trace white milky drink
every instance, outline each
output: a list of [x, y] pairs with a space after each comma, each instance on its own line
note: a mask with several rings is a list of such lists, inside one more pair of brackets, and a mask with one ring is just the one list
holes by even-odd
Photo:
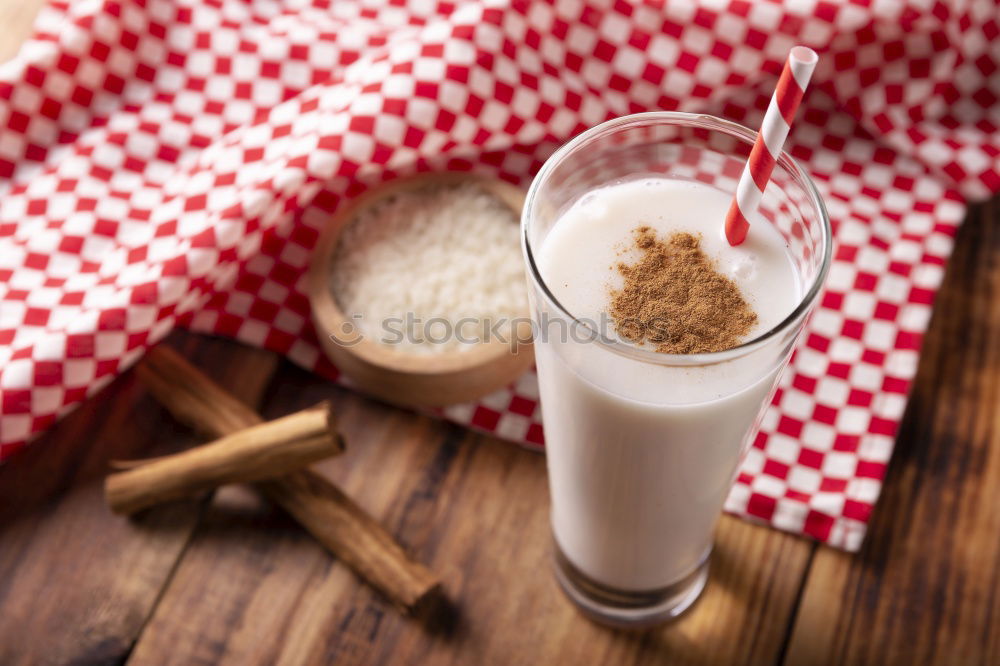
[[[552, 506], [552, 522], [557, 546], [570, 564], [598, 584], [625, 591], [647, 591], [667, 587], [691, 574], [702, 564], [710, 548], [713, 529], [731, 485], [744, 445], [788, 355], [766, 350], [715, 364], [661, 365], [616, 352], [601, 344], [576, 341], [550, 326], [545, 339], [535, 346], [545, 428]], [[723, 236], [723, 222], [732, 195], [694, 181], [647, 177], [593, 189], [560, 215], [536, 252], [538, 272], [551, 294], [573, 318], [605, 323], [605, 333], [615, 336], [608, 314], [610, 289], [623, 286], [616, 264], [638, 260], [633, 231], [641, 225], [652, 227], [662, 241], [675, 231], [700, 235], [702, 250], [716, 262], [716, 269], [733, 280], [759, 318], [749, 340], [781, 324], [803, 299], [802, 283], [782, 236], [763, 219], [753, 220], [745, 243], [733, 249]]]

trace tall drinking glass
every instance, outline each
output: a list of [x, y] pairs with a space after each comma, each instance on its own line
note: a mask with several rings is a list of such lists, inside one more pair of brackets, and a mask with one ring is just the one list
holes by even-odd
[[[810, 178], [786, 153], [781, 155], [752, 224], [771, 224], [780, 235], [798, 279], [797, 298], [779, 324], [737, 347], [721, 352], [685, 355], [662, 354], [621, 341], [601, 322], [586, 321], [566, 310], [544, 279], [540, 252], [562, 215], [579, 199], [595, 189], [640, 178], [654, 177], [700, 182], [732, 194], [757, 133], [739, 125], [709, 116], [665, 112], [639, 114], [615, 119], [588, 130], [562, 147], [545, 163], [530, 188], [522, 217], [523, 243], [536, 336], [535, 350], [545, 431], [557, 578], [568, 597], [593, 618], [619, 626], [642, 626], [678, 615], [698, 597], [706, 582], [713, 531], [741, 461], [830, 266], [831, 230], [826, 210]], [[723, 219], [705, 220], [706, 232], [721, 233]], [[607, 269], [581, 266], [580, 270]]]

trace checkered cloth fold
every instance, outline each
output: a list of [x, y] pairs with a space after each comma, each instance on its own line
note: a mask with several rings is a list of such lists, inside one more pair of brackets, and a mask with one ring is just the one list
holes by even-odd
[[[335, 2], [331, 0], [82, 0], [51, 3], [38, 17], [36, 34], [0, 72], [0, 460], [11, 454], [130, 365], [174, 326], [221, 334], [280, 352], [306, 367], [336, 379], [338, 373], [318, 352], [302, 276], [321, 224], [345, 199], [401, 172], [470, 168], [524, 185], [556, 146], [584, 128], [620, 114], [656, 109], [707, 112], [757, 127], [788, 47], [803, 42], [823, 58], [791, 135], [789, 150], [813, 173], [836, 226], [835, 260], [826, 291], [729, 497], [728, 510], [848, 549], [858, 548], [889, 459], [931, 306], [966, 201], [1000, 190], [998, 5], [988, 1], [851, 3], [822, 0], [767, 2], [696, 0], [669, 3], [481, 0], [454, 2]], [[444, 409], [445, 417], [517, 442], [542, 444], [535, 376], [531, 374], [479, 402]]]

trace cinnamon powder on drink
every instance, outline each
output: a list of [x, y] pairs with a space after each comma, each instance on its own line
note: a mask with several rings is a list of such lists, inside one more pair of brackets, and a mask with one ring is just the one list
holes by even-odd
[[634, 230], [635, 246], [642, 254], [635, 264], [618, 263], [617, 269], [625, 280], [621, 290], [611, 290], [610, 313], [619, 334], [630, 342], [655, 345], [656, 352], [675, 354], [690, 354], [722, 351], [739, 345], [757, 322], [757, 315], [744, 298], [735, 282], [716, 270], [714, 263], [700, 248], [700, 239], [692, 234], [676, 232], [664, 241], [657, 238], [654, 230], [645, 225]]

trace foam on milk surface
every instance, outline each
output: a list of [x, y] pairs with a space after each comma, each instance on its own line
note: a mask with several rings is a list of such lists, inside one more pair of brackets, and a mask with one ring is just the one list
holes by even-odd
[[543, 244], [539, 264], [543, 279], [560, 303], [576, 318], [598, 321], [609, 305], [609, 288], [620, 288], [623, 280], [615, 267], [620, 262], [632, 263], [640, 256], [634, 246], [632, 230], [643, 225], [652, 227], [663, 240], [673, 232], [688, 232], [700, 237], [702, 251], [717, 263], [715, 268], [738, 283], [744, 297], [758, 315], [758, 324], [749, 334], [752, 338], [776, 326], [791, 312], [799, 294], [798, 278], [780, 235], [764, 220], [751, 224], [746, 241], [738, 247], [730, 247], [723, 234], [723, 222], [732, 196], [699, 182], [659, 178], [644, 178], [598, 189], [586, 194], [561, 216]]
[[[606, 336], [618, 337], [608, 314], [611, 288], [619, 289], [624, 281], [616, 268], [619, 262], [633, 263], [641, 256], [635, 247], [633, 230], [648, 225], [663, 239], [675, 232], [688, 232], [700, 237], [702, 251], [715, 261], [717, 270], [733, 279], [759, 318], [747, 341], [780, 324], [794, 309], [801, 295], [800, 281], [781, 235], [764, 220], [753, 220], [745, 242], [734, 248], [725, 240], [722, 224], [732, 196], [699, 182], [651, 177], [601, 187], [585, 195], [559, 217], [540, 248], [538, 266], [543, 279], [560, 304], [578, 320], [596, 322]], [[705, 367], [692, 371], [646, 363], [624, 363], [622, 357], [597, 345], [558, 345], [562, 354], [583, 380], [602, 390], [636, 402], [659, 404], [691, 404], [708, 401], [732, 393], [732, 387], [753, 384], [760, 377], [753, 363], [737, 363]]]

